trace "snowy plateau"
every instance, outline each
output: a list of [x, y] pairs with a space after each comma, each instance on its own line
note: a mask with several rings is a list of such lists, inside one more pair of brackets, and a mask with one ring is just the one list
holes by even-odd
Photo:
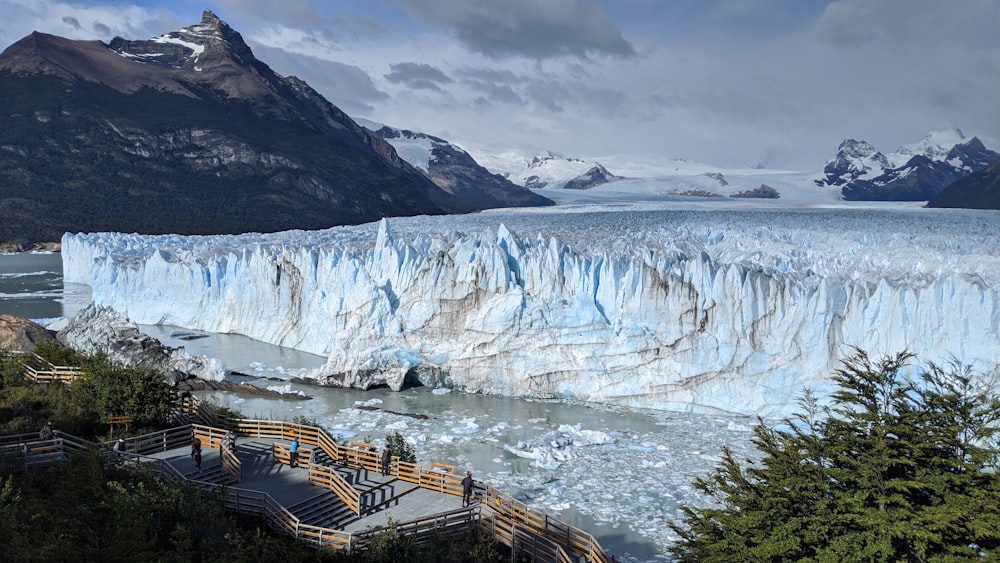
[[804, 387], [828, 394], [830, 374], [856, 345], [874, 355], [910, 349], [923, 361], [945, 362], [953, 356], [985, 373], [995, 371], [1000, 353], [1000, 222], [995, 212], [931, 210], [905, 204], [892, 207], [828, 204], [804, 208], [739, 204], [631, 203], [624, 201], [590, 204], [579, 201], [552, 208], [495, 211], [461, 216], [399, 218], [363, 225], [322, 230], [227, 236], [150, 236], [110, 233], [66, 234], [61, 242], [65, 282], [90, 285], [94, 304], [111, 307], [138, 324], [166, 324], [219, 333], [232, 333], [325, 356], [326, 364], [308, 376], [325, 385], [365, 388], [383, 384], [398, 390], [410, 379], [429, 387], [516, 397], [562, 398], [624, 406], [712, 414], [786, 415], [793, 412]]

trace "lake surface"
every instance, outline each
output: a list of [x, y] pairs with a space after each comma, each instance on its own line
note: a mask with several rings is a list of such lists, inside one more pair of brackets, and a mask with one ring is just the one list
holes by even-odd
[[[664, 561], [667, 547], [676, 539], [667, 524], [679, 517], [681, 504], [705, 504], [689, 484], [717, 464], [723, 445], [731, 447], [740, 459], [752, 456], [751, 435], [752, 420], [551, 401], [504, 398], [417, 388], [396, 392], [384, 388], [367, 391], [316, 387], [289, 382], [291, 377], [324, 364], [323, 357], [259, 342], [240, 335], [212, 334], [193, 340], [182, 340], [175, 336], [183, 327], [143, 326], [143, 330], [170, 346], [184, 346], [189, 353], [218, 358], [231, 370], [250, 375], [255, 385], [308, 395], [306, 401], [202, 391], [200, 397], [237, 410], [249, 418], [292, 420], [301, 417], [318, 424], [340, 440], [365, 440], [381, 446], [388, 434], [398, 432], [413, 445], [423, 466], [437, 461], [473, 471], [477, 479], [487, 481], [548, 514], [592, 533], [610, 553], [624, 561]], [[60, 254], [0, 255], [0, 312], [44, 321], [72, 316], [90, 301], [89, 286], [63, 286]]]

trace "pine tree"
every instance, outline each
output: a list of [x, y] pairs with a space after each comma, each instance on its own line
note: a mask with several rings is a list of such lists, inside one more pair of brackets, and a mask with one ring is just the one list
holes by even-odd
[[694, 486], [719, 502], [715, 508], [683, 508], [683, 523], [670, 525], [681, 538], [672, 551], [683, 561], [909, 561], [995, 559], [1000, 555], [1000, 485], [995, 470], [998, 459], [996, 423], [1000, 420], [1000, 401], [985, 378], [973, 375], [971, 368], [956, 361], [947, 369], [931, 364], [916, 377], [908, 375], [912, 354], [903, 353], [874, 360], [858, 349], [832, 377], [838, 386], [827, 409], [808, 390], [800, 402], [802, 411], [773, 428], [760, 421], [754, 431], [754, 442], [761, 456], [742, 465], [728, 451], [710, 476], [695, 481]]

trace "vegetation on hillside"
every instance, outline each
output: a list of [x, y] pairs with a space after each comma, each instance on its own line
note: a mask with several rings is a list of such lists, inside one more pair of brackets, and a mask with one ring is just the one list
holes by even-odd
[[1000, 417], [1000, 400], [987, 378], [975, 377], [970, 368], [955, 361], [945, 368], [931, 364], [914, 376], [909, 353], [873, 359], [859, 350], [833, 376], [839, 387], [826, 408], [808, 391], [801, 400], [802, 411], [776, 429], [760, 422], [754, 432], [760, 459], [742, 464], [727, 450], [720, 465], [707, 477], [696, 480], [695, 487], [719, 502], [712, 508], [684, 508], [684, 523], [670, 525], [681, 538], [672, 551], [681, 561], [997, 561], [1000, 557], [1000, 482], [995, 469], [1000, 456], [996, 439]]
[[[168, 415], [176, 400], [176, 393], [164, 380], [162, 374], [153, 370], [130, 368], [112, 362], [105, 355], [84, 356], [53, 341], [45, 341], [36, 346], [35, 353], [55, 365], [80, 367], [84, 373], [71, 385], [34, 385], [22, 377], [22, 364], [27, 358], [13, 356], [0, 358], [0, 435], [36, 432], [49, 420], [54, 428], [91, 440], [111, 439], [108, 418], [115, 416], [129, 416], [133, 421], [128, 429], [134, 434], [165, 428], [169, 424]], [[125, 426], [114, 428], [116, 433], [123, 435]]]

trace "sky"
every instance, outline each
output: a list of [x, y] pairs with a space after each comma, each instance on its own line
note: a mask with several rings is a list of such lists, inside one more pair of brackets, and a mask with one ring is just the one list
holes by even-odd
[[445, 138], [478, 157], [529, 158], [544, 151], [604, 163], [685, 159], [726, 167], [758, 166], [803, 171], [819, 170], [845, 138], [864, 139], [885, 153], [921, 140], [930, 130], [955, 127], [1000, 151], [1000, 0], [279, 0], [87, 0], [73, 3], [48, 0], [0, 0], [0, 49], [35, 31], [86, 40], [146, 39], [199, 22], [203, 10], [210, 9], [242, 35], [257, 57], [280, 74], [298, 76], [350, 115]]

